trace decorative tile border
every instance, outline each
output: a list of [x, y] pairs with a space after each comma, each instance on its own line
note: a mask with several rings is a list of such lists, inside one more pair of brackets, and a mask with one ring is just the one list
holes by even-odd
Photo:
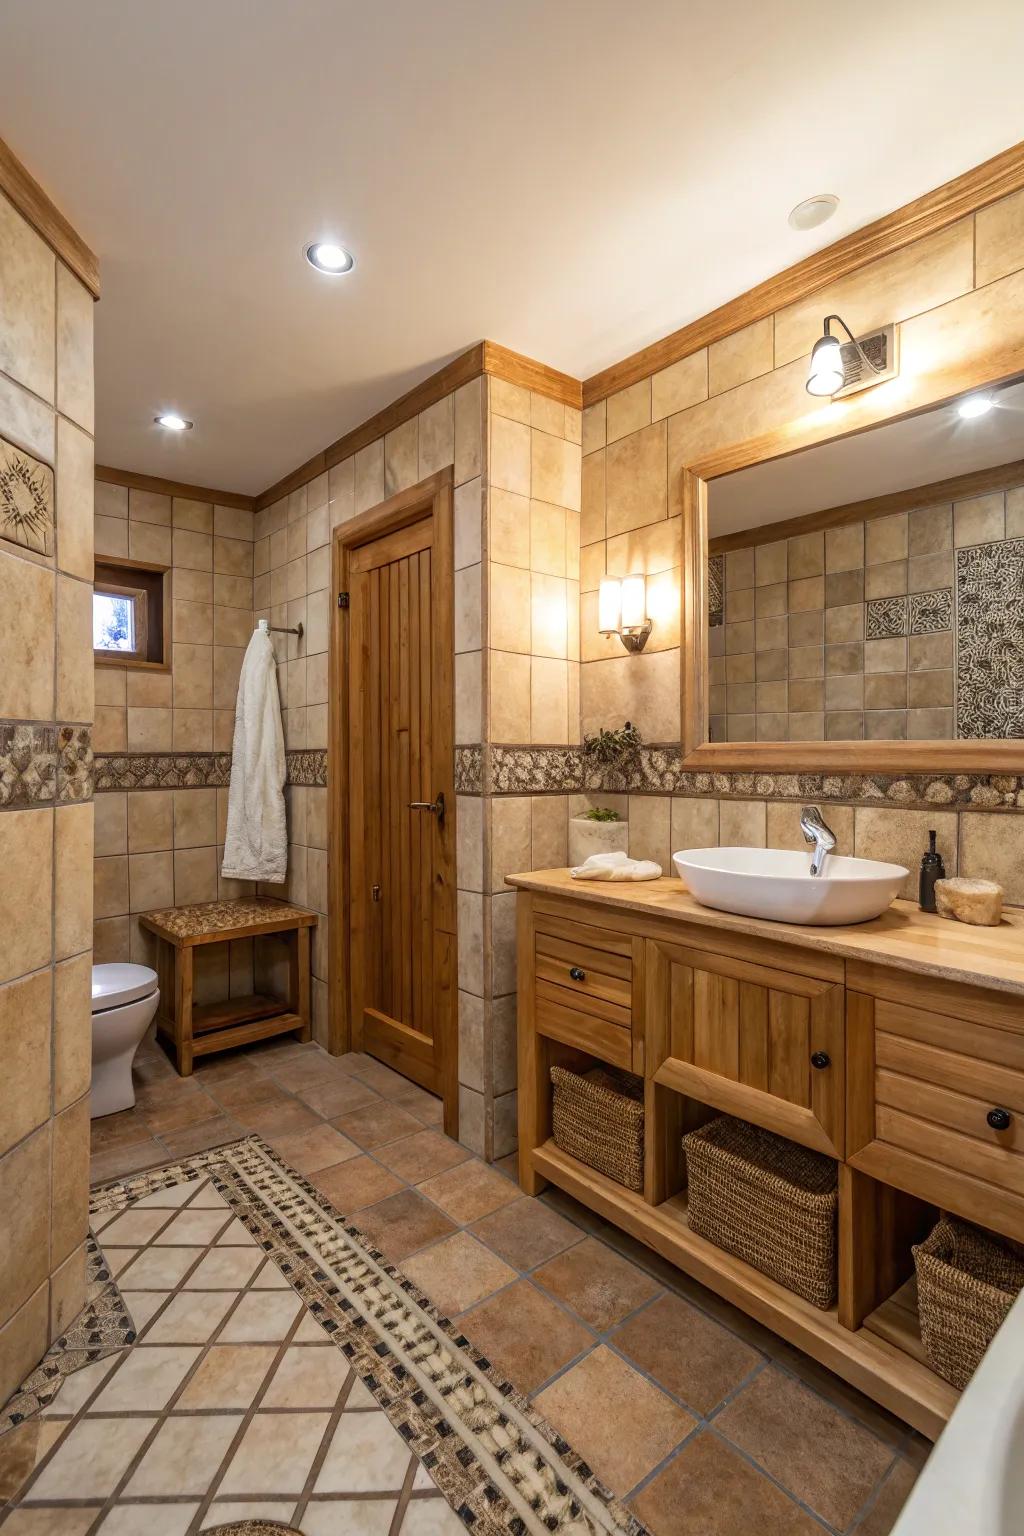
[[291, 750], [286, 753], [286, 781], [289, 785], [309, 787], [325, 787], [327, 783], [327, 769], [328, 757], [326, 749], [306, 749], [304, 750]]
[[311, 1315], [344, 1356], [467, 1528], [478, 1536], [647, 1536], [642, 1523], [604, 1488], [590, 1468], [528, 1401], [432, 1302], [332, 1207], [318, 1190], [254, 1136], [149, 1173], [142, 1173], [91, 1192], [91, 1212], [122, 1210], [137, 1197], [208, 1173], [235, 1215], [287, 1279]]
[[0, 437], [0, 538], [44, 556], [51, 556], [53, 552], [54, 514], [54, 472], [51, 468]]
[[97, 754], [95, 761], [95, 787], [97, 792], [200, 787], [228, 787], [230, 775], [230, 753], [147, 753]]
[[478, 795], [483, 792], [483, 748], [478, 745], [465, 745], [455, 747], [454, 783], [457, 794]]
[[0, 810], [41, 808], [55, 804], [87, 801], [93, 797], [94, 783], [91, 727], [32, 722], [0, 721]]
[[882, 775], [878, 774], [697, 773], [683, 769], [678, 746], [643, 746], [626, 772], [589, 765], [578, 747], [492, 746], [487, 751], [489, 767], [479, 792], [492, 795], [602, 792], [666, 794], [695, 797], [824, 800], [877, 805], [1024, 809], [1024, 776], [969, 774]]

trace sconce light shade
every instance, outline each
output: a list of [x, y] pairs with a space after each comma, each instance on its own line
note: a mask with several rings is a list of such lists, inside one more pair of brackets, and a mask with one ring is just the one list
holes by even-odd
[[621, 620], [621, 582], [615, 578], [604, 577], [600, 580], [598, 602], [598, 627], [600, 633], [608, 635], [619, 632]]
[[820, 397], [832, 397], [843, 387], [845, 377], [840, 341], [827, 333], [816, 342], [812, 351], [806, 389], [810, 395]]
[[641, 630], [647, 622], [646, 605], [646, 586], [645, 577], [641, 574], [624, 577], [621, 584], [621, 628], [623, 632], [635, 632]]
[[625, 648], [632, 653], [641, 652], [654, 626], [646, 614], [646, 577], [639, 573], [621, 579], [606, 577], [600, 580], [598, 599], [598, 626], [600, 633], [607, 635], [617, 634]]

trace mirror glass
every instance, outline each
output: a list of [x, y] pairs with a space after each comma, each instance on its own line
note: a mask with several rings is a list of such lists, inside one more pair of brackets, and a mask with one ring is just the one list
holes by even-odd
[[709, 737], [710, 741], [935, 740], [1024, 738], [1024, 380], [846, 437], [840, 438], [708, 482]]

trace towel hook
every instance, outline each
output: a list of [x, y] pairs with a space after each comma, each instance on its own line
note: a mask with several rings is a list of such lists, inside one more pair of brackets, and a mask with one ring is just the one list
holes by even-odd
[[278, 626], [271, 625], [268, 620], [260, 619], [258, 627], [265, 633], [275, 632], [293, 634], [301, 639], [304, 632], [304, 627], [301, 621], [294, 627]]

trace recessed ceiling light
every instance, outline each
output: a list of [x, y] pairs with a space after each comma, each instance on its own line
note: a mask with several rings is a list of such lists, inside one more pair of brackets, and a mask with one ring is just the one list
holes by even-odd
[[350, 271], [354, 266], [354, 259], [350, 252], [343, 247], [333, 242], [313, 242], [306, 247], [305, 254], [308, 261], [316, 270], [328, 275], [341, 275]]
[[793, 208], [788, 217], [788, 223], [793, 230], [804, 231], [818, 227], [832, 217], [838, 206], [839, 198], [832, 194], [818, 194], [801, 202]]
[[165, 429], [174, 432], [179, 432], [193, 429], [194, 423], [178, 414], [173, 412], [167, 412], [157, 415], [154, 419], [155, 423]]
[[990, 396], [976, 395], [963, 399], [958, 406], [959, 415], [964, 419], [972, 419], [985, 415], [993, 406], [993, 401]]

